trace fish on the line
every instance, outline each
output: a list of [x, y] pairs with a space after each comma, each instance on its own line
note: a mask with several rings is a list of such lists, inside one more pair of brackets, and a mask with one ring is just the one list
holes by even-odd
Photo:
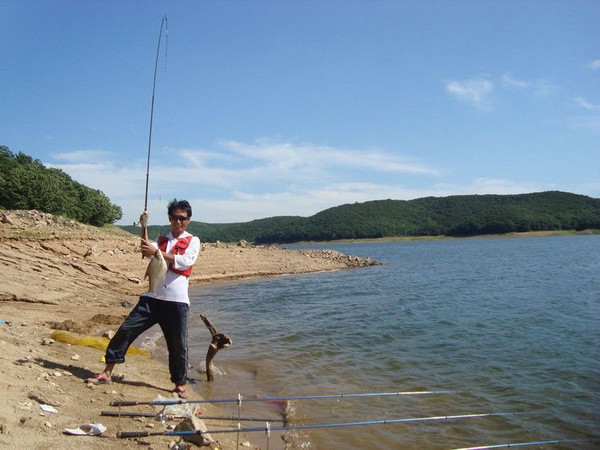
[[[156, 297], [156, 289], [160, 284], [164, 282], [168, 270], [168, 266], [161, 251], [157, 251], [151, 259], [148, 265], [144, 277], [144, 281], [147, 277], [149, 280], [149, 292], [152, 292]], [[148, 240], [147, 226], [148, 216], [147, 212], [145, 209], [140, 218], [140, 222], [142, 229], [142, 239]]]
[[156, 295], [156, 289], [162, 282], [163, 284], [168, 270], [168, 267], [163, 255], [159, 250], [151, 259], [145, 272], [144, 281], [147, 277], [149, 280], [149, 291]]

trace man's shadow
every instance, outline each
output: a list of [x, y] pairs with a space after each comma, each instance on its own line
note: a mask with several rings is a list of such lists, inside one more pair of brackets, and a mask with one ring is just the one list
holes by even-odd
[[[66, 371], [83, 380], [83, 381], [96, 375], [94, 372], [84, 368], [70, 364], [68, 365], [42, 358], [28, 359], [30, 360], [20, 359], [15, 361], [15, 364], [22, 365], [33, 362], [49, 370], [61, 370]], [[170, 393], [171, 390], [140, 381], [135, 381], [125, 380], [114, 376], [112, 382], [130, 386], [143, 387], [164, 391]]]

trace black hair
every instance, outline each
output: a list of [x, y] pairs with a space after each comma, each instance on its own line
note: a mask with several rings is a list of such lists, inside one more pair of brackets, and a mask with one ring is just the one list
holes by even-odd
[[174, 210], [177, 209], [185, 210], [188, 218], [192, 218], [192, 208], [189, 202], [185, 200], [180, 200], [174, 199], [169, 203], [168, 208], [168, 215], [171, 216]]

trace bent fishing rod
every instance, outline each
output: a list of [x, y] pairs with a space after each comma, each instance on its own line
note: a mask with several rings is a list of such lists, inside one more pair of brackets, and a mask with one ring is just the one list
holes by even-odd
[[166, 26], [166, 35], [168, 38], [168, 25], [167, 16], [164, 15], [161, 22], [157, 46], [155, 63], [151, 103], [150, 120], [149, 129], [148, 146], [147, 155], [146, 178], [145, 189], [144, 212], [147, 212], [148, 198], [149, 174], [151, 146], [152, 138], [153, 118], [155, 94], [156, 82], [161, 40], [163, 32], [163, 26]]
[[185, 436], [209, 434], [235, 433], [244, 432], [261, 432], [302, 430], [322, 428], [344, 427], [401, 423], [421, 422], [454, 420], [470, 418], [495, 417], [510, 416], [529, 413], [516, 413], [490, 413], [468, 414], [411, 418], [376, 420], [369, 421], [302, 425], [280, 426], [273, 427], [268, 423], [263, 427], [236, 428], [230, 429], [208, 430], [204, 432], [200, 430], [162, 431], [156, 432], [137, 431], [127, 432], [118, 432], [116, 437], [123, 438], [129, 438], [155, 436], [163, 435], [166, 436]]
[[148, 405], [169, 405], [182, 404], [205, 403], [236, 403], [240, 404], [243, 402], [267, 402], [300, 400], [329, 399], [335, 398], [339, 399], [346, 398], [376, 397], [395, 396], [430, 395], [448, 395], [460, 393], [459, 391], [407, 391], [403, 392], [362, 393], [348, 394], [311, 395], [307, 396], [277, 397], [249, 398], [244, 398], [240, 395], [236, 398], [200, 400], [175, 400], [135, 401], [112, 401], [109, 406], [125, 406]]

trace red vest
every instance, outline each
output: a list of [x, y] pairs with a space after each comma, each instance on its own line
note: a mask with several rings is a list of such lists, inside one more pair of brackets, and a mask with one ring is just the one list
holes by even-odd
[[[170, 253], [177, 255], [183, 255], [188, 247], [193, 237], [194, 236], [187, 236], [189, 237], [179, 238], [176, 243], [171, 250]], [[158, 247], [161, 251], [166, 252], [167, 244], [169, 240], [166, 236], [159, 236], [157, 241]], [[169, 267], [169, 270], [177, 274], [182, 275], [189, 277], [192, 271], [193, 266], [190, 266], [184, 271]]]

